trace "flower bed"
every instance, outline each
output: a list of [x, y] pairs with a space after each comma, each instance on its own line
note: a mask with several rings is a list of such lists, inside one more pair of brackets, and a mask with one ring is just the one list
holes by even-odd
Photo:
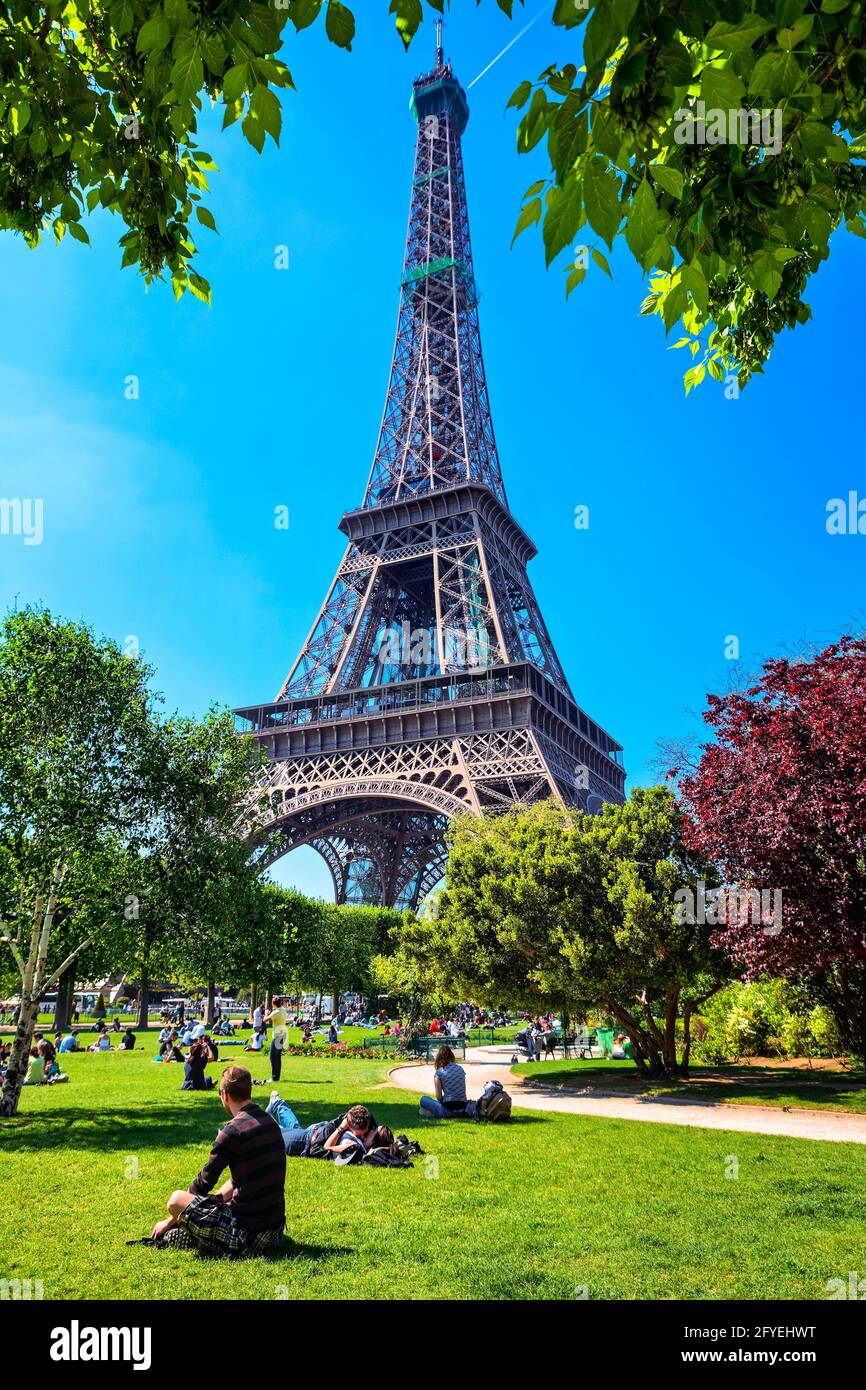
[[292, 1044], [282, 1049], [282, 1056], [345, 1058], [381, 1060], [381, 1052], [377, 1053], [374, 1049], [366, 1050], [361, 1046], [326, 1045], [322, 1046], [311, 1045], [307, 1046]]

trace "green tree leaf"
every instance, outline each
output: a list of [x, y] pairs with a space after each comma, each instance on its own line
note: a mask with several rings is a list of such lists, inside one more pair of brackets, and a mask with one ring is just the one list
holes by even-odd
[[352, 11], [339, 0], [328, 0], [326, 15], [326, 30], [328, 38], [336, 45], [350, 51], [355, 33], [355, 20]]
[[515, 241], [526, 228], [540, 221], [542, 213], [542, 203], [540, 197], [535, 197], [522, 209], [517, 222], [511, 245], [513, 246]]
[[612, 273], [608, 262], [602, 252], [597, 248], [593, 246], [591, 253], [593, 260], [608, 276], [612, 280]]
[[406, 49], [410, 46], [412, 40], [423, 18], [422, 6], [420, 0], [390, 0], [389, 12], [394, 15], [397, 31]]
[[645, 270], [650, 268], [646, 255], [655, 241], [659, 220], [658, 208], [648, 180], [643, 178], [632, 200], [626, 224], [625, 233], [626, 240], [632, 252]]
[[266, 86], [259, 84], [254, 89], [251, 101], [251, 111], [253, 115], [261, 124], [266, 132], [271, 135], [275, 143], [279, 146], [279, 139], [281, 128], [281, 112], [279, 100], [274, 93]]
[[600, 156], [593, 156], [585, 168], [583, 193], [587, 217], [591, 226], [611, 248], [622, 218], [622, 210], [619, 200], [619, 185], [614, 175], [606, 168], [605, 162]]
[[656, 184], [675, 198], [679, 200], [682, 196], [684, 185], [684, 179], [681, 171], [670, 165], [655, 163], [650, 166], [650, 171]]
[[223, 94], [224, 102], [228, 105], [240, 99], [242, 95], [254, 85], [254, 81], [250, 65], [245, 62], [232, 66], [225, 75], [223, 81]]
[[765, 34], [773, 28], [773, 23], [754, 13], [747, 13], [739, 23], [733, 24], [718, 22], [713, 25], [707, 36], [709, 46], [737, 53], [748, 51]]
[[171, 70], [171, 82], [179, 99], [184, 100], [192, 98], [200, 91], [204, 80], [202, 59], [196, 36], [191, 31], [181, 35], [174, 45], [174, 60]]
[[199, 222], [213, 231], [217, 233], [217, 227], [212, 213], [205, 206], [199, 205], [196, 208], [196, 215]]
[[139, 53], [159, 53], [171, 42], [172, 34], [171, 28], [162, 14], [157, 14], [145, 21], [139, 32], [136, 44], [136, 48]]
[[545, 259], [548, 266], [570, 241], [582, 224], [583, 216], [583, 206], [579, 181], [573, 176], [563, 188], [551, 190], [543, 227], [543, 238], [545, 246]]
[[297, 32], [308, 27], [317, 19], [322, 7], [323, 0], [290, 0], [288, 11], [290, 19]]
[[742, 79], [730, 66], [709, 65], [705, 67], [701, 76], [701, 97], [708, 108], [726, 110], [737, 109], [741, 104], [745, 89]]

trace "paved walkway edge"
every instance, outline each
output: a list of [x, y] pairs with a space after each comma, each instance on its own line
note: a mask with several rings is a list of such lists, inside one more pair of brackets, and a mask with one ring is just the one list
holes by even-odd
[[[488, 1079], [497, 1079], [508, 1089], [516, 1107], [601, 1118], [607, 1118], [808, 1139], [819, 1141], [866, 1144], [866, 1116], [841, 1112], [705, 1101], [689, 1101], [676, 1098], [651, 1100], [640, 1097], [577, 1096], [558, 1093], [545, 1086], [532, 1086], [532, 1079], [511, 1074], [510, 1066], [470, 1061], [465, 1062], [470, 1098], [477, 1096]], [[396, 1087], [420, 1094], [433, 1092], [433, 1066], [410, 1062], [396, 1065], [389, 1070], [388, 1078]]]

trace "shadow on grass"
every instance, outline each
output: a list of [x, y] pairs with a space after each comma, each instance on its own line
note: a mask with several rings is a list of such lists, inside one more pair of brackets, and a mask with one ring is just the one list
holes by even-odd
[[620, 1095], [683, 1102], [704, 1100], [716, 1102], [742, 1100], [785, 1102], [790, 1099], [804, 1103], [829, 1104], [866, 1099], [866, 1074], [859, 1070], [844, 1072], [744, 1065], [693, 1067], [689, 1080], [644, 1078], [629, 1064], [588, 1063], [578, 1066], [566, 1065], [521, 1069], [520, 1073], [534, 1090], [556, 1089], [565, 1094], [583, 1092], [591, 1099], [594, 1089], [601, 1095]]
[[48, 1151], [55, 1149], [110, 1151], [126, 1146], [131, 1151], [139, 1149], [177, 1148], [187, 1144], [210, 1144], [218, 1127], [228, 1119], [218, 1103], [186, 1109], [181, 1106], [155, 1105], [133, 1108], [114, 1108], [102, 1111], [76, 1112], [68, 1108], [42, 1109], [21, 1114], [10, 1120], [0, 1120], [0, 1152]]
[[[216, 1097], [197, 1104], [189, 1092], [178, 1105], [157, 1104], [128, 1108], [116, 1107], [101, 1111], [75, 1111], [68, 1108], [55, 1108], [30, 1111], [8, 1120], [0, 1120], [0, 1153], [48, 1152], [55, 1150], [106, 1152], [175, 1149], [188, 1145], [200, 1145], [209, 1149], [218, 1128], [227, 1123], [228, 1117]], [[377, 1099], [371, 1106], [377, 1123], [388, 1125], [396, 1134], [431, 1125], [456, 1122], [421, 1121], [416, 1102], [381, 1104]], [[354, 1102], [350, 1095], [327, 1104], [297, 1103], [293, 1106], [302, 1125], [333, 1119], [344, 1113]], [[535, 1123], [528, 1117], [513, 1118], [511, 1123]], [[475, 1122], [464, 1119], [463, 1124]]]
[[243, 1255], [232, 1259], [204, 1250], [195, 1250], [180, 1252], [189, 1254], [197, 1261], [228, 1266], [246, 1265], [253, 1261], [271, 1265], [278, 1265], [296, 1261], [317, 1261], [344, 1256], [353, 1256], [357, 1254], [356, 1248], [335, 1245], [329, 1246], [300, 1243], [288, 1238], [284, 1246], [279, 1249], [255, 1255]]

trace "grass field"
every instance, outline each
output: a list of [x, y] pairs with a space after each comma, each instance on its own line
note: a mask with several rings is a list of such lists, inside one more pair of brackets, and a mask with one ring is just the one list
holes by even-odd
[[866, 1114], [866, 1080], [862, 1071], [820, 1070], [732, 1065], [713, 1067], [692, 1066], [690, 1081], [685, 1084], [642, 1081], [631, 1061], [575, 1060], [516, 1064], [512, 1069], [515, 1073], [562, 1090], [578, 1090], [590, 1085], [605, 1090], [642, 1095], [687, 1097], [691, 1099], [778, 1106], [818, 1108]]
[[[387, 1083], [387, 1063], [286, 1058], [280, 1090], [304, 1122], [339, 1114], [350, 1102], [365, 1101], [381, 1121], [420, 1139], [426, 1153], [411, 1171], [339, 1168], [324, 1162], [288, 1160], [287, 1229], [295, 1244], [280, 1258], [226, 1264], [190, 1254], [125, 1246], [126, 1239], [148, 1234], [172, 1188], [189, 1184], [224, 1116], [215, 1094], [181, 1092], [182, 1068], [153, 1065], [147, 1050], [63, 1058], [72, 1081], [62, 1086], [24, 1089], [19, 1117], [0, 1123], [0, 1278], [42, 1279], [45, 1298], [411, 1298], [570, 1299], [584, 1286], [592, 1298], [823, 1298], [827, 1280], [866, 1268], [866, 1234], [861, 1216], [866, 1154], [864, 1147], [518, 1111], [509, 1126], [484, 1128], [469, 1121], [420, 1121], [413, 1096]], [[249, 1060], [255, 1076], [267, 1076], [266, 1058]], [[266, 1101], [270, 1086], [253, 1092]]]

